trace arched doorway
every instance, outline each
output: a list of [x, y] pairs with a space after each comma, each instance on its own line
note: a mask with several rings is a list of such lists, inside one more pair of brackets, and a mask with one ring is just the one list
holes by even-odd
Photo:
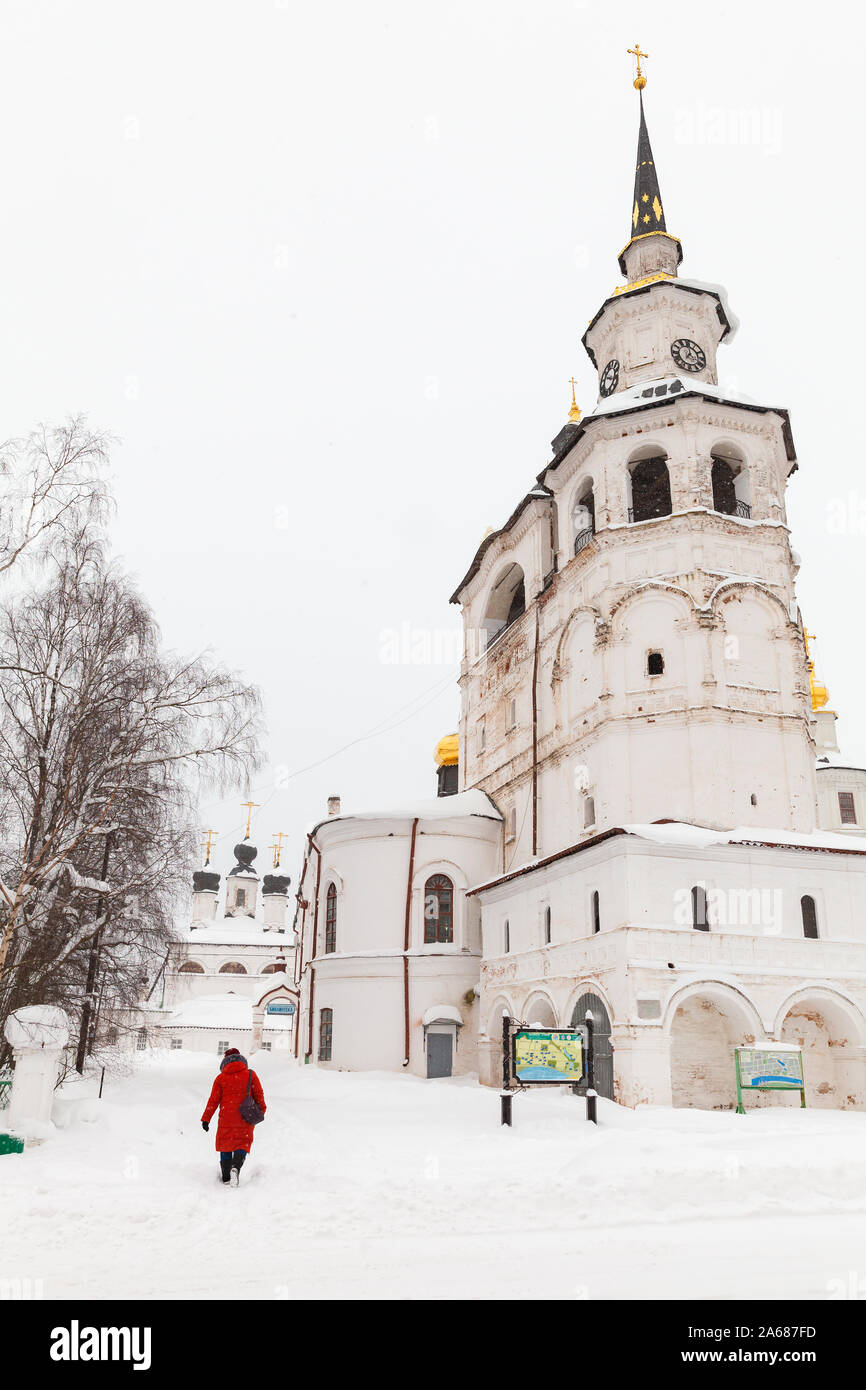
[[797, 1044], [802, 1050], [808, 1107], [843, 1109], [858, 1107], [866, 1100], [866, 1071], [861, 1044], [863, 1033], [862, 1022], [849, 1002], [816, 992], [803, 994], [787, 1010], [778, 1035], [782, 1041]]
[[579, 997], [572, 1014], [571, 1027], [585, 1023], [587, 1012], [591, 1012], [593, 1025], [593, 1047], [594, 1083], [597, 1094], [610, 1100], [614, 1100], [614, 1084], [613, 1057], [611, 1043], [611, 1021], [603, 1000], [596, 993], [588, 992]]
[[747, 1001], [725, 986], [709, 986], [689, 995], [677, 1006], [670, 1024], [670, 1062], [672, 1103], [674, 1107], [713, 1110], [732, 1110], [736, 1108], [735, 1047], [752, 1043], [761, 1028]]

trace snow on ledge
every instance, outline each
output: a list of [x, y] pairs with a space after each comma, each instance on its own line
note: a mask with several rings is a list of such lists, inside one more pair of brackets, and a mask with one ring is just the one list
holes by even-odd
[[15, 1049], [64, 1048], [69, 1039], [69, 1018], [60, 1007], [45, 1005], [34, 1005], [21, 1008], [10, 1014], [5, 1023], [4, 1032], [7, 1042]]

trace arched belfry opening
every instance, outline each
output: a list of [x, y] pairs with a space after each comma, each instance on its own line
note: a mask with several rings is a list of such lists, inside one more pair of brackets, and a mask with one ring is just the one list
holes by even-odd
[[592, 479], [588, 479], [580, 486], [572, 514], [572, 521], [574, 541], [574, 554], [578, 554], [591, 541], [596, 529], [595, 512], [595, 499]]
[[670, 515], [672, 511], [672, 498], [667, 456], [653, 449], [632, 457], [628, 464], [630, 501], [629, 510], [629, 522], [639, 522]]
[[743, 456], [732, 446], [720, 446], [711, 453], [711, 478], [713, 502], [713, 510], [719, 513], [747, 518], [751, 517], [751, 508], [748, 496], [748, 477]]
[[511, 562], [501, 573], [490, 591], [483, 626], [488, 644], [522, 615], [526, 606], [525, 582], [524, 573], [520, 565]]

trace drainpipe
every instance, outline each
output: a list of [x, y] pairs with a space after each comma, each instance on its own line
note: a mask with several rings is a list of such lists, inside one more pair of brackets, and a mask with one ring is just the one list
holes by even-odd
[[317, 948], [317, 927], [322, 856], [320, 848], [315, 844], [312, 834], [308, 834], [309, 847], [317, 853], [317, 866], [315, 892], [313, 911], [312, 950], [309, 966], [310, 974], [308, 1045], [304, 1060], [309, 1060], [313, 1051], [313, 1027], [314, 1011], [315, 973], [314, 959]]
[[405, 909], [403, 968], [404, 998], [404, 1053], [403, 1068], [408, 1067], [410, 1058], [410, 1012], [409, 989], [409, 963], [411, 902], [418, 817], [413, 819], [411, 835]]
[[539, 651], [539, 608], [536, 600], [534, 650], [532, 680], [532, 856], [536, 857], [538, 849], [538, 729], [537, 686]]

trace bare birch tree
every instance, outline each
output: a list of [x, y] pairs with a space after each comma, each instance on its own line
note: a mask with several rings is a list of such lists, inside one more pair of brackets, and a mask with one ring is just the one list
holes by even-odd
[[260, 704], [257, 691], [204, 655], [186, 660], [160, 650], [159, 631], [148, 605], [118, 565], [106, 561], [101, 542], [80, 533], [53, 547], [43, 588], [19, 596], [0, 617], [0, 1017], [26, 1002], [59, 1002], [68, 1007], [81, 997], [87, 945], [98, 933], [119, 999], [130, 1003], [157, 953], [170, 939], [171, 915], [191, 857], [195, 795], [201, 783], [225, 787], [243, 781], [260, 763]]
[[93, 526], [104, 521], [109, 499], [106, 480], [109, 436], [89, 430], [83, 416], [77, 416], [58, 427], [40, 426], [27, 437], [0, 444], [0, 576], [10, 570], [19, 561], [54, 541], [78, 535], [83, 525]]

